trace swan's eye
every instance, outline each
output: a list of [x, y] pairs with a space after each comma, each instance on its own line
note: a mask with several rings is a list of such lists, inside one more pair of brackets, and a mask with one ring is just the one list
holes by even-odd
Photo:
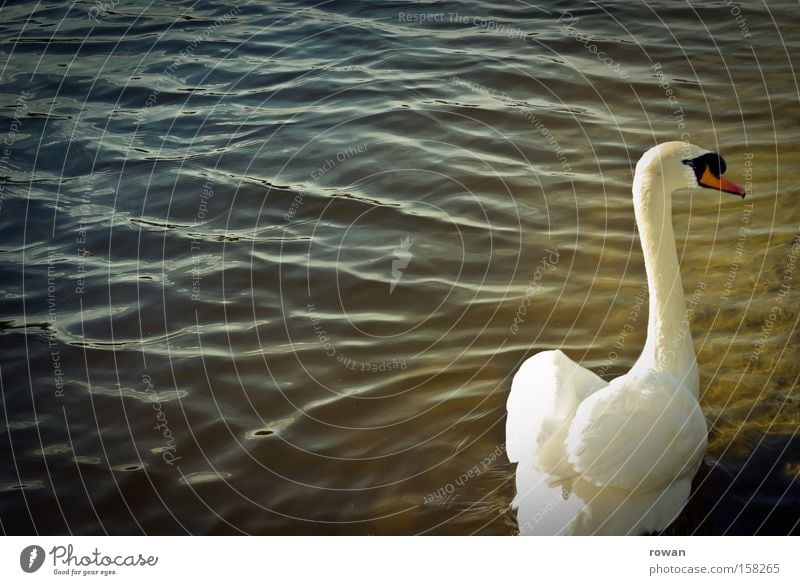
[[683, 159], [682, 163], [691, 166], [695, 174], [699, 186], [717, 190], [745, 197], [745, 191], [742, 187], [721, 176], [726, 171], [727, 166], [723, 158], [716, 153], [709, 152], [693, 159]]
[[726, 170], [727, 166], [724, 159], [717, 153], [709, 152], [693, 159], [685, 159], [681, 161], [684, 164], [690, 165], [693, 169], [699, 182], [707, 170], [715, 177], [719, 179]]

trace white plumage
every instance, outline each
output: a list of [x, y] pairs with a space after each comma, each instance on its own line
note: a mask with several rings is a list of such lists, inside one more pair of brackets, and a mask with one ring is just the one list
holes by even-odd
[[635, 214], [640, 233], [650, 295], [647, 341], [639, 358], [627, 374], [608, 382], [573, 361], [559, 350], [541, 352], [526, 360], [514, 377], [507, 405], [506, 449], [510, 461], [517, 463], [515, 506], [521, 534], [639, 534], [664, 530], [678, 515], [689, 497], [692, 479], [706, 449], [707, 427], [698, 402], [699, 378], [688, 322], [671, 220], [671, 193], [679, 188], [708, 187], [744, 196], [744, 190], [720, 176], [726, 166], [720, 156], [683, 142], [669, 142], [647, 151], [637, 165], [633, 191]]

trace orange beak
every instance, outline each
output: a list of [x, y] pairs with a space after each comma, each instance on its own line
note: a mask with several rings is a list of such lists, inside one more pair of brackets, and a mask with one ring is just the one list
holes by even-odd
[[700, 180], [698, 181], [701, 186], [733, 194], [738, 195], [744, 198], [746, 194], [745, 190], [737, 184], [723, 177], [716, 177], [707, 166]]

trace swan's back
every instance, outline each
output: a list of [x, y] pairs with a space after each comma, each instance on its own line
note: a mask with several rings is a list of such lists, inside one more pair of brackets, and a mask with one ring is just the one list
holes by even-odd
[[[560, 350], [542, 352], [526, 360], [514, 377], [507, 405], [506, 448], [510, 461], [517, 463], [515, 506], [521, 534], [637, 534], [664, 530], [677, 516], [689, 496], [692, 478], [700, 462], [706, 443], [705, 419], [693, 394], [671, 376], [656, 372], [632, 372], [609, 383], [577, 364]], [[548, 522], [542, 522], [543, 510], [547, 510]]]
[[633, 371], [616, 379], [580, 404], [571, 422], [566, 442], [566, 449], [571, 466], [585, 479], [600, 486], [610, 485], [641, 493], [664, 489], [670, 484], [687, 475], [691, 478], [696, 472], [707, 442], [707, 427], [699, 404], [688, 388], [671, 375], [661, 372], [649, 371], [642, 374]]

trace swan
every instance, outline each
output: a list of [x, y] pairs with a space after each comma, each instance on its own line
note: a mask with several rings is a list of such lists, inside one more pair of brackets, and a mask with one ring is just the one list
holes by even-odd
[[635, 216], [643, 251], [649, 296], [647, 337], [643, 350], [629, 372], [608, 382], [570, 359], [561, 350], [543, 351], [525, 360], [514, 377], [507, 403], [506, 449], [509, 460], [517, 465], [515, 507], [521, 534], [642, 534], [662, 531], [676, 518], [688, 500], [692, 482], [707, 447], [707, 425], [698, 402], [699, 374], [690, 332], [672, 225], [671, 194], [681, 188], [708, 188], [745, 197], [745, 189], [722, 176], [727, 167], [722, 156], [686, 142], [667, 142], [649, 149], [636, 164], [632, 190]]

